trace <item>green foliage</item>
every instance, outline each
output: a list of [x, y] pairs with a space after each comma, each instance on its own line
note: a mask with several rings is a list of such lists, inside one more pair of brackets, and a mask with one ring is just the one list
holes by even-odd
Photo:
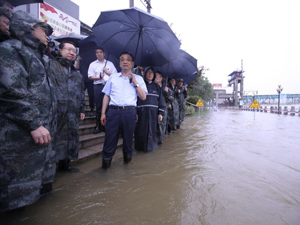
[[199, 96], [189, 96], [187, 100], [189, 103], [196, 104], [200, 98]]
[[209, 81], [204, 75], [204, 71], [207, 70], [203, 66], [198, 70], [198, 74], [197, 76], [189, 85], [188, 91], [188, 95], [193, 96], [199, 96], [198, 98], [198, 100], [200, 96], [204, 104], [214, 98], [213, 88], [211, 83]]
[[195, 108], [193, 106], [187, 105], [186, 106], [186, 115], [193, 115], [195, 112]]

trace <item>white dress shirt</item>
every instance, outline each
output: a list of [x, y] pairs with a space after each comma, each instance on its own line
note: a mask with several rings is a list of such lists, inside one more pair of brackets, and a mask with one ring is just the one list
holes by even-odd
[[[107, 72], [112, 73], [117, 73], [117, 71], [113, 63], [107, 60], [105, 60], [102, 62], [98, 61], [100, 60], [96, 60], [90, 64], [88, 71], [88, 77], [95, 76], [99, 76], [101, 72], [102, 74], [103, 72], [103, 68], [105, 67], [107, 68]], [[104, 73], [104, 77], [102, 79], [98, 80], [94, 80], [94, 84], [99, 84], [104, 83], [108, 80], [109, 76], [108, 75]]]
[[[135, 87], [134, 88], [134, 84], [129, 82], [129, 78], [122, 75], [122, 73], [115, 73], [110, 76], [104, 87], [102, 91], [104, 93], [110, 97], [110, 100], [109, 105], [122, 106], [136, 106], [137, 102], [137, 91]], [[135, 75], [136, 80], [140, 87], [141, 88], [146, 92], [146, 95], [148, 93], [146, 85], [143, 78], [139, 75]]]

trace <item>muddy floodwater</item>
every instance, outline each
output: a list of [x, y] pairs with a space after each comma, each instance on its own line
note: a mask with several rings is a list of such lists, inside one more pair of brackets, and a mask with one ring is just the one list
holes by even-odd
[[1, 215], [0, 224], [48, 225], [115, 224], [146, 224], [170, 224], [187, 225], [191, 224], [210, 225], [300, 225], [300, 117], [257, 112], [244, 111], [232, 110], [221, 110], [217, 112], [208, 112], [206, 115], [186, 118], [181, 129], [166, 137], [164, 143], [156, 151], [149, 153], [135, 152], [132, 162], [127, 165], [123, 165], [121, 150], [118, 150], [108, 171], [101, 170], [101, 156], [76, 165], [81, 171], [75, 174], [65, 173], [59, 173], [52, 193], [43, 197], [36, 203], [26, 208], [24, 212]]

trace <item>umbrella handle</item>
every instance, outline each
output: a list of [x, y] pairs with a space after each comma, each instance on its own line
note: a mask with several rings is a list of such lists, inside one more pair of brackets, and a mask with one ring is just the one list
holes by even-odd
[[[106, 59], [104, 67], [106, 67], [107, 61], [108, 61], [109, 53], [108, 54], [107, 59]], [[104, 71], [101, 72], [104, 74]]]

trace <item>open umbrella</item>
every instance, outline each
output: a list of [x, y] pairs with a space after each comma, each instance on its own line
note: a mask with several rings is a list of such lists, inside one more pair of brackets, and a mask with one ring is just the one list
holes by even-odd
[[101, 47], [117, 57], [124, 51], [131, 53], [134, 56], [136, 65], [147, 66], [162, 65], [175, 58], [179, 50], [180, 44], [181, 44], [167, 23], [162, 19], [151, 14], [145, 12], [137, 8], [130, 8], [130, 9], [107, 11], [102, 12], [92, 29]]
[[193, 81], [196, 77], [198, 73], [197, 66], [197, 59], [196, 59], [192, 56], [186, 52], [182, 50], [179, 50], [179, 52], [176, 58], [168, 63], [160, 67], [154, 67], [155, 72], [156, 71], [160, 71], [163, 75], [165, 77], [170, 78], [174, 78], [176, 79], [181, 78], [183, 79], [185, 83], [189, 83]]
[[44, 1], [42, 0], [5, 0], [15, 7], [20, 6], [18, 5], [22, 5], [34, 3], [44, 3]]
[[87, 37], [86, 35], [82, 35], [71, 33], [66, 35], [61, 35], [57, 37], [54, 37], [54, 40], [59, 42], [68, 41], [72, 41], [75, 45], [75, 47], [79, 47], [79, 42]]
[[[96, 47], [99, 47], [99, 45], [94, 35], [91, 35], [79, 42], [79, 54], [82, 59], [82, 64], [80, 67], [80, 72], [83, 74], [87, 74], [88, 66], [89, 68], [90, 63], [96, 60], [97, 58], [95, 52]], [[110, 61], [114, 64], [117, 70], [117, 71], [121, 71], [119, 64], [120, 65], [118, 58], [117, 58], [110, 54], [106, 52], [105, 54], [105, 58]]]

